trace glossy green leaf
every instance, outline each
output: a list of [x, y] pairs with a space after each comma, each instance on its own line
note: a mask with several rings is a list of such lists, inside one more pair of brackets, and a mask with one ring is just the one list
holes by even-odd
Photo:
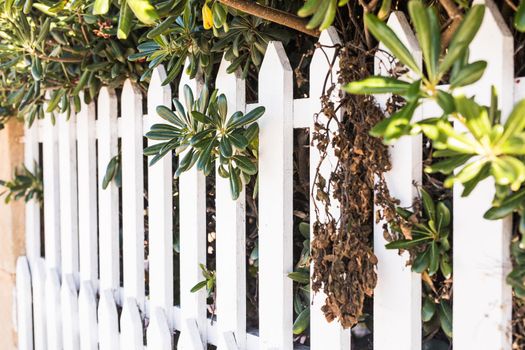
[[347, 92], [353, 94], [376, 94], [389, 93], [403, 95], [407, 93], [410, 86], [410, 84], [406, 82], [390, 77], [378, 76], [371, 76], [360, 81], [356, 81], [348, 83], [343, 89]]
[[138, 19], [143, 23], [147, 25], [154, 25], [159, 18], [154, 6], [151, 4], [149, 0], [127, 0], [128, 5]]

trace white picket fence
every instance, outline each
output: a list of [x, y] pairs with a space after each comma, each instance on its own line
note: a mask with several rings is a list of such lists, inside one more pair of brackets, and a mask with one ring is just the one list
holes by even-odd
[[[152, 167], [143, 168], [143, 134], [159, 119], [154, 110], [159, 105], [171, 106], [172, 90], [160, 84], [166, 76], [162, 66], [154, 71], [147, 97], [147, 116], [142, 113], [143, 97], [130, 81], [123, 86], [120, 117], [115, 92], [105, 88], [100, 93], [97, 111], [94, 104], [82, 105], [81, 111], [67, 123], [64, 116], [58, 116], [58, 128], [47, 118], [26, 131], [26, 164], [30, 170], [39, 158], [39, 144], [43, 144], [45, 257], [40, 256], [40, 215], [38, 203], [29, 202], [26, 210], [27, 257], [20, 257], [17, 266], [16, 306], [20, 349], [155, 349], [206, 349], [206, 343], [222, 349], [293, 349], [292, 281], [286, 275], [293, 270], [292, 232], [293, 128], [313, 128], [313, 115], [321, 109], [320, 99], [327, 71], [332, 70], [332, 80], [337, 81], [337, 64], [329, 66], [339, 40], [335, 30], [329, 28], [319, 39], [324, 48], [316, 50], [310, 69], [310, 98], [293, 100], [293, 72], [280, 42], [270, 42], [259, 76], [259, 104], [245, 104], [245, 83], [237, 74], [226, 74], [227, 62], [222, 62], [215, 85], [227, 96], [229, 110], [250, 110], [261, 104], [267, 109], [260, 122], [259, 197], [259, 330], [255, 334], [246, 332], [245, 202], [244, 191], [236, 202], [231, 200], [228, 182], [218, 176], [216, 186], [217, 320], [208, 320], [205, 291], [191, 293], [190, 288], [203, 279], [198, 263], [206, 263], [206, 189], [204, 176], [193, 168], [179, 178], [180, 208], [172, 213], [172, 161], [169, 155]], [[459, 198], [460, 189], [454, 191], [454, 262], [453, 343], [455, 349], [510, 350], [511, 291], [504, 281], [510, 268], [509, 253], [510, 226], [508, 221], [487, 221], [481, 218], [491, 199], [494, 187], [487, 181], [468, 198]], [[378, 257], [378, 283], [374, 297], [374, 349], [421, 350], [421, 278], [405, 266], [406, 257], [385, 249], [380, 222], [375, 228], [375, 252]], [[513, 77], [513, 41], [492, 1], [487, 1], [487, 10], [481, 30], [471, 47], [471, 59], [485, 59], [489, 62], [485, 78], [467, 91], [487, 101], [491, 83], [498, 88], [504, 116], [516, 100], [525, 97], [525, 85]], [[404, 138], [391, 148], [393, 167], [387, 178], [392, 194], [400, 199], [402, 205], [410, 206], [415, 195], [413, 181], [421, 182], [422, 160], [422, 138]], [[350, 350], [350, 333], [335, 322], [327, 324], [320, 310], [324, 296], [317, 294], [312, 305], [310, 328], [310, 348], [316, 350]], [[101, 180], [109, 160], [116, 155], [119, 137], [122, 151], [122, 225], [119, 229], [119, 193], [114, 183], [102, 191]], [[173, 215], [180, 215], [180, 306], [175, 306], [173, 300]], [[421, 51], [403, 14], [394, 12], [388, 23], [421, 62]], [[149, 213], [149, 295], [145, 294], [144, 209]], [[143, 172], [148, 171], [149, 209], [143, 206]], [[310, 162], [312, 179], [319, 159], [315, 147], [311, 147]], [[420, 117], [436, 114], [436, 106], [425, 105], [416, 113]], [[188, 84], [197, 92], [201, 83], [183, 76], [180, 86]], [[377, 73], [386, 74], [386, 57], [378, 56]], [[122, 243], [123, 286], [120, 282], [119, 239]], [[326, 175], [335, 161], [332, 155], [320, 171]], [[177, 344], [172, 344], [175, 330], [182, 332]]]

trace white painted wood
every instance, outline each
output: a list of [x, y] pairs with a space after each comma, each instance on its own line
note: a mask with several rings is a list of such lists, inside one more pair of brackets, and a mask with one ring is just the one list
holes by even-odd
[[[173, 191], [172, 152], [168, 152], [164, 157], [155, 164], [148, 167], [148, 186], [149, 206], [148, 210], [149, 218], [149, 280], [150, 304], [153, 308], [157, 305], [165, 310], [169, 326], [173, 328], [173, 317], [170, 311], [173, 304]], [[171, 107], [171, 88], [167, 85], [162, 87], [162, 83], [166, 78], [166, 71], [162, 65], [153, 70], [150, 85], [148, 91], [148, 112], [152, 123], [161, 123], [166, 122], [156, 114], [156, 107], [162, 105]], [[159, 141], [149, 141], [149, 145], [153, 145]]]
[[98, 335], [97, 312], [97, 308], [96, 297], [92, 287], [91, 281], [83, 281], [81, 284], [78, 301], [79, 313], [80, 345], [80, 350], [98, 350]]
[[57, 119], [59, 136], [59, 162], [60, 180], [59, 184], [60, 202], [60, 221], [61, 243], [61, 258], [62, 274], [72, 274], [76, 282], [78, 282], [79, 259], [78, 254], [78, 213], [76, 160], [76, 116], [72, 111], [69, 121], [66, 114], [60, 114]]
[[171, 350], [172, 348], [171, 334], [167, 319], [165, 315], [165, 310], [159, 307], [153, 307], [150, 316], [149, 323], [147, 331], [147, 345], [148, 349], [157, 350]]
[[143, 330], [140, 316], [136, 301], [132, 298], [127, 298], [124, 303], [120, 323], [121, 327], [120, 346], [120, 350], [144, 350], [143, 341]]
[[97, 288], [98, 272], [97, 212], [96, 143], [96, 132], [95, 117], [96, 111], [95, 103], [85, 104], [83, 95], [81, 95], [81, 109], [77, 115], [77, 141], [78, 163], [78, 221], [79, 249], [80, 280], [84, 282], [88, 280], [92, 282], [95, 289]]
[[[325, 46], [315, 50], [310, 67], [310, 93], [312, 105], [310, 129], [311, 141], [314, 128], [314, 121], [313, 114], [322, 109], [320, 98], [323, 93], [325, 84], [326, 72], [331, 72], [331, 76], [328, 82], [328, 87], [337, 82], [338, 60], [331, 68], [331, 64], [335, 53], [335, 45], [339, 44], [340, 40], [335, 29], [332, 27], [322, 32], [319, 42]], [[335, 350], [350, 349], [350, 331], [342, 329], [338, 322], [327, 323], [321, 308], [325, 304], [326, 295], [321, 291], [315, 294], [312, 290], [311, 297], [312, 303], [311, 307], [310, 322], [311, 350], [318, 350], [331, 349]], [[310, 149], [310, 185], [314, 187], [316, 170], [320, 160], [320, 156], [315, 144]], [[329, 178], [331, 172], [337, 161], [331, 149], [320, 169], [321, 174], [325, 179]], [[320, 204], [310, 195], [310, 224], [311, 238], [313, 242], [313, 224], [316, 217], [315, 206]], [[332, 202], [331, 213], [334, 217], [338, 217], [339, 209], [337, 202], [334, 198]], [[320, 221], [326, 220], [323, 209], [320, 209]], [[318, 119], [322, 122], [328, 119], [320, 113]], [[337, 92], [334, 92], [334, 100], [338, 99]]]
[[[27, 202], [26, 201], [25, 214], [25, 240], [26, 254], [30, 262], [41, 256], [40, 218], [40, 203], [34, 198]], [[38, 128], [36, 120], [32, 127], [25, 126], [24, 163], [25, 167], [34, 174], [35, 174], [39, 165], [39, 157]]]
[[238, 348], [237, 346], [235, 337], [233, 332], [229, 331], [221, 334], [219, 343], [222, 343], [225, 350], [237, 350]]
[[185, 319], [182, 326], [183, 326], [181, 335], [177, 344], [177, 347], [181, 349], [203, 350], [207, 347], [203, 346], [197, 322], [195, 319]]
[[63, 344], [62, 333], [62, 326], [60, 288], [60, 281], [58, 273], [56, 269], [48, 269], [47, 272], [45, 285], [46, 293], [46, 311], [47, 343], [47, 347], [49, 350], [54, 349], [62, 349]]
[[61, 305], [63, 348], [65, 350], [76, 350], [80, 348], [79, 337], [79, 320], [78, 299], [75, 282], [74, 278], [72, 274], [67, 274], [63, 276], [63, 278], [60, 292], [61, 300]]
[[[496, 221], [483, 220], [483, 214], [490, 206], [494, 193], [494, 184], [490, 179], [478, 184], [476, 189], [466, 198], [460, 197], [463, 187], [459, 185], [454, 186], [454, 203], [453, 228], [454, 232], [453, 251], [454, 290], [453, 313], [453, 344], [455, 349], [510, 349], [512, 341], [510, 324], [512, 306], [510, 286], [506, 283], [505, 278], [511, 268], [509, 252], [512, 218]], [[470, 60], [487, 60], [488, 64], [483, 79], [466, 90], [466, 94], [475, 94], [478, 102], [490, 104], [490, 96], [491, 84], [497, 89], [503, 122], [507, 117], [513, 107], [513, 81], [514, 77], [513, 66], [513, 38], [494, 2], [487, 0], [484, 20], [479, 32], [470, 47]]]
[[293, 271], [293, 122], [293, 73], [284, 48], [280, 42], [269, 42], [260, 72], [259, 83], [259, 96], [260, 104], [266, 107], [266, 112], [259, 121], [260, 130], [259, 137], [259, 185], [261, 190], [258, 197], [259, 201], [259, 327], [261, 349], [293, 349], [292, 327], [293, 323], [293, 283], [287, 274]]
[[[374, 251], [378, 259], [377, 271], [378, 279], [374, 294], [374, 349], [382, 350], [391, 349], [412, 349], [416, 350], [421, 348], [421, 278], [419, 274], [412, 272], [410, 266], [406, 266], [406, 262], [409, 258], [407, 254], [400, 255], [394, 250], [387, 250], [385, 246], [386, 242], [383, 236], [383, 221], [374, 225]], [[385, 174], [385, 178], [392, 196], [399, 199], [401, 207], [411, 207], [417, 194], [414, 182], [421, 184], [422, 164], [422, 136], [404, 137], [389, 148], [392, 167], [391, 171]], [[409, 49], [420, 66], [422, 61], [421, 50], [407, 20], [401, 12], [394, 12], [388, 20], [388, 24], [397, 34], [400, 39]], [[381, 49], [376, 56], [375, 74], [382, 75], [389, 75], [389, 71], [395, 63], [386, 52], [386, 48], [381, 45]], [[414, 121], [421, 118], [422, 110], [418, 109], [414, 116]], [[380, 102], [387, 96], [378, 96]]]
[[102, 187], [103, 178], [108, 164], [113, 157], [117, 155], [117, 98], [113, 90], [103, 87], [99, 93], [98, 102], [98, 128], [97, 132], [98, 138], [98, 188], [99, 242], [100, 266], [100, 290], [110, 289], [116, 291], [120, 284], [119, 275], [119, 223], [118, 200], [118, 190], [113, 180], [105, 190]]
[[32, 301], [31, 278], [28, 261], [25, 256], [22, 256], [17, 259], [16, 268], [16, 313], [18, 340], [18, 350], [33, 350], [33, 326]]
[[[218, 312], [217, 318], [219, 333], [234, 332], [238, 349], [245, 349], [246, 345], [246, 277], [245, 212], [245, 192], [243, 188], [237, 200], [232, 200], [229, 181], [216, 174], [216, 238], [217, 308]], [[245, 111], [245, 81], [241, 79], [241, 73], [238, 71], [229, 75], [226, 70], [230, 63], [223, 58], [217, 76], [216, 87], [226, 96], [228, 103], [228, 116], [237, 111]], [[219, 340], [218, 350], [227, 349], [227, 344]]]
[[311, 106], [313, 100], [317, 101], [316, 97], [312, 97], [308, 98], [294, 99], [293, 102], [293, 128], [308, 128], [311, 126], [313, 118], [313, 113], [314, 111]]
[[123, 265], [124, 297], [134, 297], [140, 309], [144, 309], [145, 292], [144, 273], [144, 208], [143, 157], [142, 96], [140, 90], [130, 80], [126, 80], [123, 89], [121, 101], [122, 119], [127, 127], [122, 127], [122, 196], [124, 205], [122, 206], [123, 224]]
[[58, 146], [58, 128], [53, 125], [53, 119], [51, 114], [46, 114], [44, 122], [43, 161], [43, 176], [44, 198], [44, 208], [45, 258], [47, 269], [56, 268], [60, 272], [60, 218], [59, 179]]
[[[189, 170], [181, 174], [179, 178], [179, 202], [180, 266], [180, 285], [181, 319], [192, 319], [196, 321], [202, 344], [206, 343], [207, 308], [206, 301], [206, 291], [203, 289], [191, 294], [192, 287], [203, 279], [202, 273], [199, 264], [206, 264], [206, 187], [205, 176], [194, 167]], [[179, 96], [184, 96], [183, 91], [184, 84], [190, 86], [195, 96], [199, 94], [203, 83], [198, 78], [190, 80], [188, 75], [183, 71], [179, 88]], [[179, 341], [184, 342], [184, 338], [192, 331], [184, 328], [188, 325], [183, 321], [181, 334]]]
[[33, 321], [34, 343], [34, 350], [43, 350], [47, 348], [47, 333], [46, 302], [46, 291], [45, 282], [46, 278], [45, 267], [45, 262], [43, 258], [36, 258], [30, 263], [31, 269], [32, 286], [33, 306]]
[[118, 315], [114, 298], [113, 291], [108, 289], [101, 292], [98, 309], [98, 326], [99, 348], [101, 350], [112, 350], [119, 349], [119, 328]]

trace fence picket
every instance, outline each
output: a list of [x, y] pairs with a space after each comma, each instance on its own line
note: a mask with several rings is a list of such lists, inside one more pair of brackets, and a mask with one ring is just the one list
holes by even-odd
[[[340, 40], [335, 29], [332, 27], [322, 32], [319, 41], [321, 46], [315, 50], [310, 67], [310, 97], [312, 100], [312, 112], [320, 111], [322, 107], [320, 98], [323, 94], [326, 75], [324, 72], [330, 72], [332, 82], [337, 83], [338, 59], [332, 67], [332, 63], [335, 53], [335, 46], [340, 44]], [[310, 319], [311, 350], [330, 349], [348, 349], [350, 346], [350, 331], [342, 329], [339, 323], [336, 322], [328, 323], [321, 309], [327, 296], [321, 291], [316, 294], [311, 293], [312, 302], [311, 306]], [[310, 187], [315, 185], [315, 176], [320, 159], [320, 155], [314, 143], [310, 149]], [[329, 150], [328, 155], [320, 169], [321, 175], [326, 179], [328, 179], [332, 170], [332, 165], [337, 163], [333, 150]], [[314, 235], [313, 223], [316, 217], [315, 206], [319, 205], [310, 195], [310, 221], [311, 241], [313, 241]], [[332, 204], [331, 212], [334, 217], [338, 217], [339, 208], [336, 200], [331, 200]], [[310, 140], [313, 140], [314, 126], [312, 121], [310, 127]], [[321, 114], [318, 117], [321, 122], [327, 118]], [[320, 220], [325, 220], [323, 214], [323, 210], [319, 210], [321, 215]], [[337, 93], [334, 93], [334, 99], [338, 98]], [[335, 127], [335, 123], [331, 124]]]
[[78, 224], [77, 195], [77, 181], [76, 168], [77, 164], [76, 151], [76, 115], [72, 112], [68, 121], [66, 114], [59, 114], [57, 121], [58, 125], [59, 159], [60, 183], [59, 181], [60, 204], [61, 261], [62, 270], [61, 274], [72, 274], [77, 284], [78, 280], [78, 271], [79, 267], [78, 254]]
[[47, 325], [46, 310], [46, 283], [45, 262], [43, 258], [37, 258], [30, 263], [31, 269], [32, 286], [33, 306], [33, 321], [34, 343], [34, 350], [45, 350], [47, 345]]
[[[460, 197], [463, 189], [461, 185], [454, 185], [453, 246], [454, 295], [453, 306], [453, 345], [455, 349], [475, 348], [482, 349], [510, 349], [512, 345], [511, 327], [512, 307], [511, 287], [504, 281], [512, 266], [509, 254], [512, 220], [511, 216], [503, 220], [493, 221], [483, 219], [484, 212], [489, 208], [494, 195], [494, 182], [486, 179], [467, 197]], [[487, 60], [488, 64], [482, 80], [464, 90], [468, 94], [476, 94], [476, 100], [490, 106], [491, 85], [497, 89], [503, 123], [513, 107], [514, 71], [514, 52], [512, 35], [493, 0], [477, 1], [486, 4], [485, 16], [481, 28], [470, 46], [470, 61]], [[456, 122], [456, 128], [461, 128]]]
[[[152, 166], [148, 167], [148, 186], [149, 206], [148, 210], [149, 218], [149, 247], [151, 253], [148, 258], [149, 262], [150, 300], [152, 308], [158, 306], [164, 309], [170, 328], [173, 328], [173, 316], [172, 312], [173, 300], [173, 184], [172, 161], [172, 152], [168, 152], [162, 159]], [[171, 89], [168, 85], [162, 86], [162, 82], [166, 79], [166, 71], [162, 65], [153, 70], [148, 92], [148, 113], [151, 123], [163, 123], [164, 121], [156, 112], [156, 107], [162, 105], [171, 107]], [[153, 145], [159, 141], [150, 141], [148, 145]]]
[[158, 307], [154, 307], [150, 314], [150, 322], [148, 326], [147, 333], [147, 345], [148, 349], [155, 350], [172, 350], [171, 339], [171, 335], [167, 319], [165, 315], [165, 310]]
[[60, 286], [60, 282], [59, 275], [56, 269], [48, 269], [47, 271], [45, 283], [46, 295], [46, 316], [47, 338], [47, 347], [49, 350], [54, 349], [62, 349], [63, 340], [62, 339], [62, 326], [61, 309]]
[[121, 98], [122, 119], [126, 127], [122, 129], [122, 202], [127, 204], [122, 207], [123, 225], [123, 270], [124, 298], [133, 297], [143, 311], [145, 296], [144, 269], [144, 206], [143, 157], [143, 133], [142, 96], [140, 90], [129, 80], [125, 81]]
[[83, 95], [81, 95], [81, 109], [77, 115], [77, 133], [78, 171], [78, 229], [80, 253], [79, 259], [80, 277], [80, 281], [91, 281], [93, 284], [93, 288], [97, 289], [98, 270], [97, 214], [96, 147], [96, 133], [95, 116], [96, 112], [94, 102], [87, 104], [84, 103]]
[[110, 289], [115, 292], [120, 285], [119, 268], [119, 222], [118, 199], [118, 190], [114, 181], [111, 181], [106, 189], [102, 188], [103, 179], [109, 162], [118, 153], [117, 136], [117, 98], [113, 90], [103, 87], [99, 93], [98, 102], [98, 128], [97, 132], [98, 140], [98, 194], [99, 234], [100, 281], [100, 290]]
[[16, 268], [16, 312], [17, 322], [18, 344], [18, 349], [23, 350], [33, 350], [33, 325], [32, 304], [31, 279], [28, 261], [26, 257], [21, 256], [17, 259]]
[[[40, 218], [40, 203], [34, 198], [26, 202], [25, 213], [25, 238], [26, 254], [30, 262], [30, 263], [41, 256]], [[39, 166], [39, 162], [38, 121], [35, 121], [32, 127], [25, 126], [24, 147], [24, 166], [34, 174]]]
[[138, 308], [136, 302], [133, 298], [127, 298], [124, 302], [123, 308], [120, 321], [121, 328], [120, 345], [122, 350], [144, 350], [143, 341], [143, 331], [142, 324]]
[[119, 349], [119, 330], [118, 315], [113, 293], [111, 290], [105, 290], [101, 292], [98, 308], [98, 332], [99, 350], [112, 350]]
[[63, 278], [60, 292], [61, 298], [62, 327], [63, 345], [64, 350], [76, 350], [80, 348], [79, 339], [79, 320], [78, 299], [75, 282], [74, 278], [72, 274], [66, 274]]
[[79, 315], [80, 343], [80, 350], [98, 350], [97, 310], [97, 306], [94, 292], [92, 286], [91, 281], [83, 281], [81, 284], [78, 301]]
[[[416, 350], [421, 348], [421, 275], [411, 271], [411, 267], [406, 265], [408, 254], [399, 255], [396, 250], [388, 250], [384, 247], [386, 243], [383, 233], [384, 221], [376, 223], [374, 227], [374, 251], [378, 259], [377, 271], [378, 275], [377, 285], [374, 292], [374, 349], [412, 349]], [[385, 176], [391, 195], [399, 199], [401, 207], [411, 207], [417, 194], [414, 183], [421, 184], [422, 164], [422, 136], [418, 136], [401, 138], [389, 149], [392, 168]], [[400, 38], [407, 47], [420, 65], [422, 61], [421, 50], [407, 20], [401, 12], [394, 12], [388, 20], [388, 24]], [[375, 74], [382, 75], [389, 75], [392, 67], [396, 64], [381, 44], [380, 49], [376, 55]], [[422, 110], [418, 109], [414, 116], [414, 121], [420, 119]], [[387, 96], [378, 96], [379, 102], [384, 102]]]
[[293, 79], [292, 70], [282, 44], [278, 42], [270, 42], [260, 71], [259, 90], [259, 103], [267, 108], [264, 116], [260, 119], [259, 148], [259, 187], [265, 190], [259, 193], [259, 315], [260, 349], [293, 349], [292, 335], [293, 314], [292, 307], [293, 299], [292, 280], [286, 275], [293, 271], [293, 223], [292, 219], [293, 189]]
[[53, 123], [54, 117], [50, 114], [46, 114], [44, 122], [43, 159], [43, 175], [44, 203], [45, 261], [48, 269], [56, 268], [60, 272], [60, 219], [59, 215], [60, 211], [59, 188], [58, 141], [58, 131]]
[[[229, 181], [216, 174], [216, 258], [220, 263], [216, 265], [217, 281], [217, 325], [220, 333], [233, 332], [239, 349], [245, 349], [246, 345], [246, 277], [245, 212], [245, 192], [244, 187], [237, 200], [232, 200]], [[226, 96], [228, 104], [228, 113], [231, 114], [237, 111], [245, 112], [245, 82], [241, 77], [240, 71], [230, 74], [226, 71], [230, 63], [223, 58], [217, 76], [216, 85], [219, 91]], [[226, 344], [219, 339], [218, 349], [227, 349]]]
[[[180, 344], [184, 343], [186, 339], [191, 340], [191, 330], [187, 328], [188, 320], [196, 321], [202, 344], [206, 344], [207, 316], [206, 291], [202, 289], [192, 294], [191, 289], [203, 279], [202, 273], [199, 264], [206, 264], [206, 180], [204, 175], [194, 167], [179, 176], [179, 207], [180, 261], [180, 291], [181, 313], [181, 335], [179, 339]], [[197, 97], [203, 84], [198, 77], [192, 79], [183, 71], [179, 88], [179, 98], [184, 96], [183, 89], [184, 85], [190, 86]]]

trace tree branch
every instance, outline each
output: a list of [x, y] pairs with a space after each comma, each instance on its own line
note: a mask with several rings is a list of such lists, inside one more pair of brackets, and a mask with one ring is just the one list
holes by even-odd
[[317, 30], [306, 28], [307, 21], [297, 16], [284, 11], [272, 8], [247, 0], [217, 0], [221, 3], [232, 8], [251, 15], [276, 23], [290, 28], [315, 37], [318, 37], [321, 33]]
[[442, 48], [445, 49], [448, 45], [453, 35], [459, 26], [463, 17], [462, 13], [452, 0], [439, 0], [440, 3], [447, 13], [447, 14], [451, 20], [451, 22], [447, 29], [442, 33], [441, 41], [442, 43]]

